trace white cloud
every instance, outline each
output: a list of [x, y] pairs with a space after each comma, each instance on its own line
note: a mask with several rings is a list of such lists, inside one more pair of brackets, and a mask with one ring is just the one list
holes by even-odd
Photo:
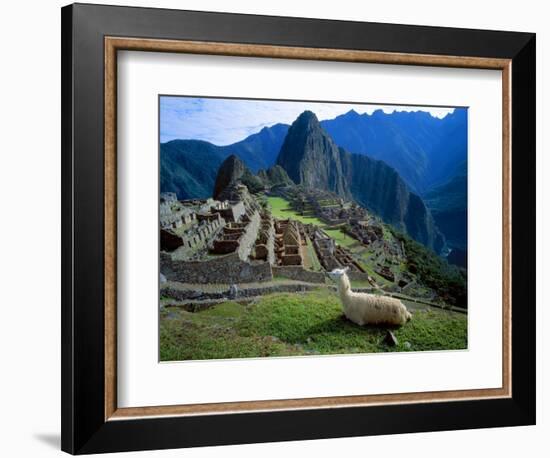
[[371, 114], [376, 110], [380, 109], [387, 113], [395, 111], [425, 111], [436, 117], [441, 118], [452, 112], [455, 108], [439, 107], [405, 106], [311, 102], [202, 98], [171, 96], [162, 96], [160, 103], [160, 130], [161, 142], [177, 139], [198, 139], [208, 141], [217, 145], [227, 145], [241, 140], [265, 127], [278, 123], [290, 124], [305, 110], [313, 111], [320, 120], [330, 119], [353, 110], [361, 114], [366, 113]]

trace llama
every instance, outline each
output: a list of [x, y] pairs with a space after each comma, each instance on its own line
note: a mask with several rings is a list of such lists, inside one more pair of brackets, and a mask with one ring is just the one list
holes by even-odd
[[348, 268], [343, 269], [335, 269], [327, 275], [337, 283], [339, 296], [343, 306], [343, 310], [345, 315], [348, 319], [361, 326], [368, 324], [380, 324], [403, 325], [412, 318], [411, 314], [400, 300], [390, 297], [364, 293], [360, 293], [351, 291], [350, 281], [346, 273]]

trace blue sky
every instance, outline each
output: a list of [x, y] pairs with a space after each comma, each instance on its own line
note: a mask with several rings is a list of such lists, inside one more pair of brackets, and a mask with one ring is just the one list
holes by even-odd
[[395, 111], [426, 111], [437, 117], [443, 117], [454, 110], [453, 108], [356, 104], [254, 100], [182, 97], [178, 96], [160, 96], [160, 139], [162, 143], [176, 139], [198, 139], [208, 141], [217, 145], [228, 145], [241, 140], [265, 127], [278, 123], [290, 124], [305, 110], [313, 111], [320, 120], [331, 119], [353, 109], [359, 113], [371, 113], [379, 108], [388, 113]]

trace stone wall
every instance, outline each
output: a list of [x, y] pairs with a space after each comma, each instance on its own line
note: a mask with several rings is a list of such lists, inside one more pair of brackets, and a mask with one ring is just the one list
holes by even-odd
[[214, 212], [218, 212], [225, 220], [235, 222], [240, 220], [241, 216], [245, 214], [246, 210], [243, 202], [239, 201], [237, 202], [231, 202], [221, 208], [217, 208], [213, 207], [212, 210]]
[[368, 273], [364, 272], [354, 271], [348, 271], [347, 274], [350, 280], [359, 281], [367, 281], [372, 282], [372, 278], [370, 277]]
[[272, 266], [273, 275], [282, 277], [294, 280], [307, 282], [312, 283], [324, 283], [326, 278], [324, 272], [316, 272], [307, 270], [300, 266]]
[[239, 246], [237, 250], [237, 253], [240, 259], [244, 261], [248, 260], [257, 237], [260, 225], [261, 219], [259, 214], [260, 213], [256, 212], [251, 216], [249, 224], [246, 227], [244, 234], [241, 236]]
[[274, 235], [275, 233], [272, 219], [270, 215], [264, 215], [261, 218], [257, 239], [256, 239], [254, 252], [255, 259], [260, 259], [268, 262], [273, 265], [275, 263], [274, 240]]
[[171, 256], [161, 252], [160, 263], [160, 271], [170, 281], [174, 281], [186, 283], [206, 284], [210, 283], [215, 284], [222, 284], [258, 282], [272, 281], [273, 275], [271, 266], [268, 262], [253, 263], [246, 261], [240, 260], [238, 253], [234, 253], [224, 256], [219, 256], [203, 261], [182, 261], [172, 260]]

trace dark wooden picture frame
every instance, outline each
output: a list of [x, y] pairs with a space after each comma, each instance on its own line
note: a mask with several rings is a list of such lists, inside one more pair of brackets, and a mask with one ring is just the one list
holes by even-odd
[[[138, 8], [77, 4], [62, 8], [62, 442], [62, 450], [75, 454], [368, 435], [535, 424], [535, 34], [474, 30]], [[116, 400], [116, 62], [117, 50], [153, 51], [280, 58], [497, 69], [502, 71], [503, 91], [503, 251], [503, 334], [503, 387], [496, 389], [284, 400], [119, 409]]]

